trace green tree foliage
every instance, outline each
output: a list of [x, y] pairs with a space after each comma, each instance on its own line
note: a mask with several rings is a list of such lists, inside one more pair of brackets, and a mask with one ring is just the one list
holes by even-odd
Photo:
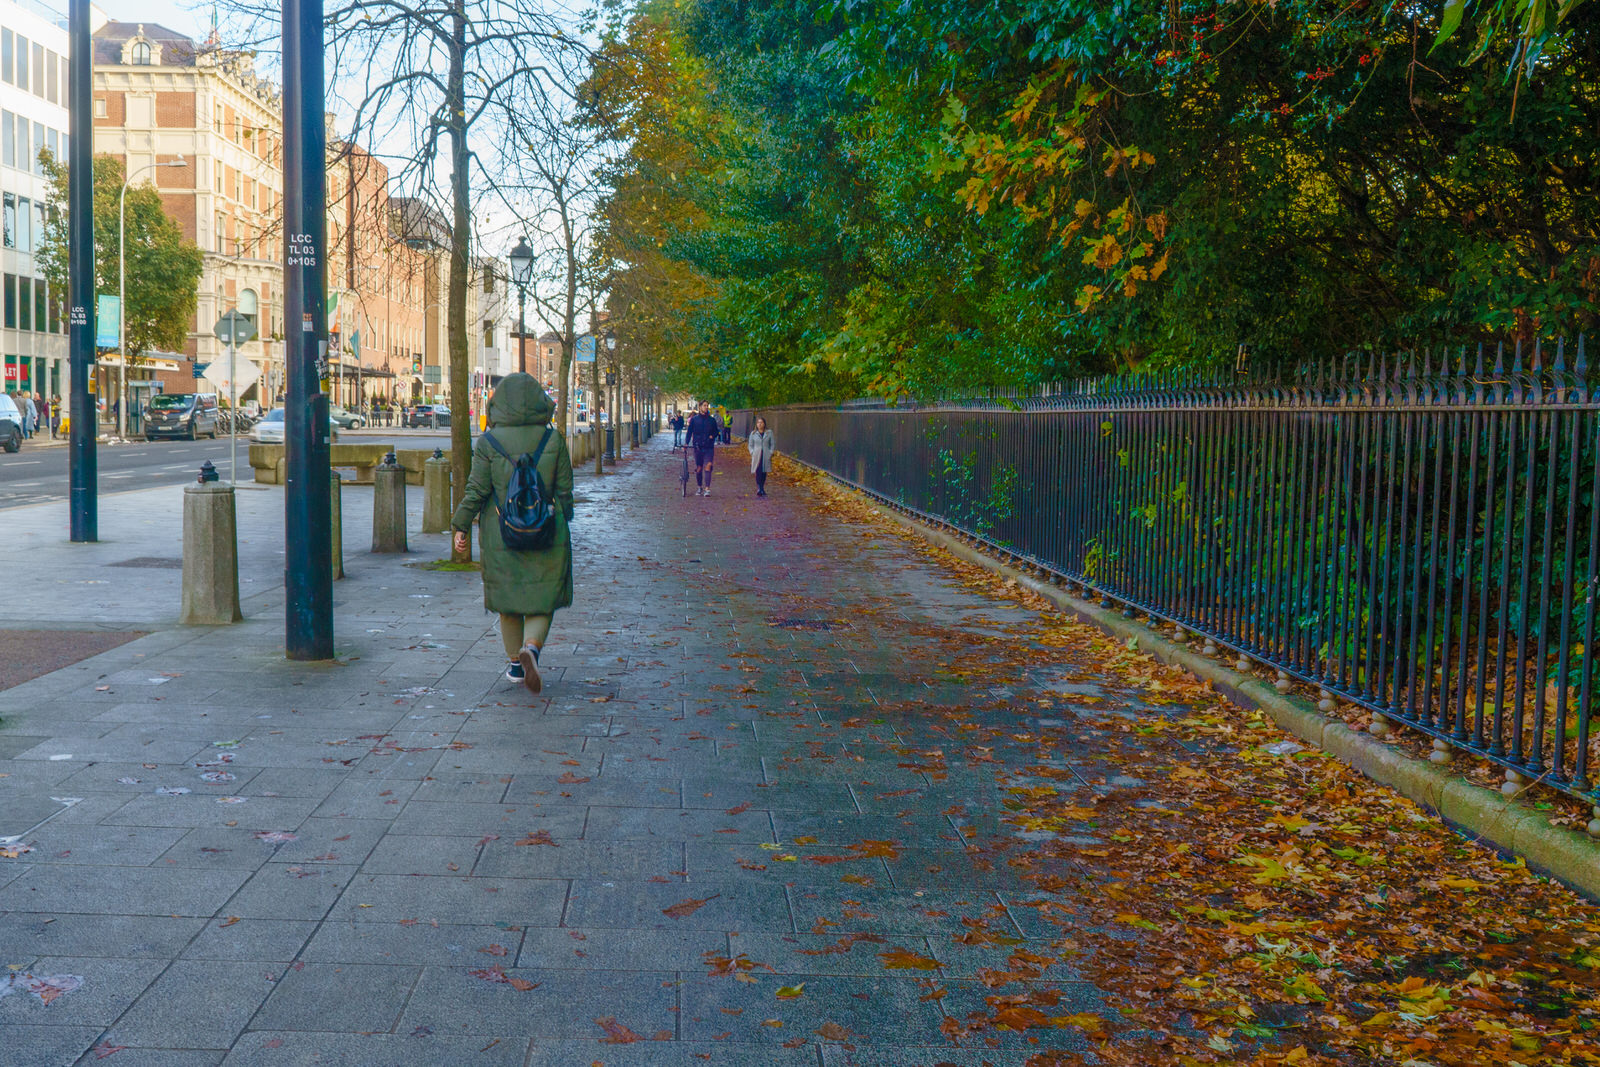
[[[204, 258], [198, 246], [184, 238], [178, 223], [166, 213], [157, 189], [149, 181], [129, 187], [126, 197], [126, 339], [130, 363], [136, 365], [144, 353], [154, 350], [182, 351], [193, 324]], [[101, 155], [94, 158], [95, 277], [97, 293], [117, 293], [119, 281], [119, 197], [125, 177], [123, 161], [113, 156]], [[48, 207], [49, 219], [39, 253], [46, 277], [55, 291], [65, 293], [67, 281], [67, 168], [56, 160], [46, 161], [52, 186]]]
[[1013, 386], [1128, 365], [1230, 366], [1241, 344], [1279, 363], [1326, 357], [1352, 348], [1593, 328], [1600, 291], [1600, 14], [1572, 4], [1559, 32], [1542, 39], [1534, 77], [1505, 77], [1527, 50], [1516, 34], [1443, 35], [1446, 10], [1307, 0], [1253, 3], [1002, 0], [839, 0], [829, 4], [680, 0], [637, 9], [597, 58], [591, 119], [629, 147], [613, 165], [606, 228], [618, 289], [663, 288], [656, 336], [698, 391], [753, 401]]

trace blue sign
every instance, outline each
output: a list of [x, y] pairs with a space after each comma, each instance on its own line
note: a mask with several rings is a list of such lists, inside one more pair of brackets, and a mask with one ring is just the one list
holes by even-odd
[[579, 363], [594, 363], [596, 356], [596, 338], [591, 334], [579, 335], [577, 340], [575, 361]]
[[97, 316], [95, 345], [100, 348], [117, 348], [119, 344], [120, 310], [120, 298], [115, 295], [99, 295], [97, 303]]
[[201, 364], [197, 362], [192, 365], [192, 375], [194, 379], [202, 379], [210, 364]]

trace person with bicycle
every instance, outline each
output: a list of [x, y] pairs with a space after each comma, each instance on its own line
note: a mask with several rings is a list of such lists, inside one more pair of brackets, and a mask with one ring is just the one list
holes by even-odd
[[709, 402], [702, 400], [695, 415], [689, 419], [686, 429], [687, 445], [693, 450], [697, 496], [709, 496], [713, 470], [715, 446], [720, 436], [720, 427], [715, 417], [711, 415]]

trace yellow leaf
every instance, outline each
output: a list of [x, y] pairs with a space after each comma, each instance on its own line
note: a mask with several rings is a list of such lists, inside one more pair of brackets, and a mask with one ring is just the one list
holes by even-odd
[[776, 990], [775, 995], [778, 999], [795, 999], [803, 996], [804, 982], [791, 986], [780, 987]]

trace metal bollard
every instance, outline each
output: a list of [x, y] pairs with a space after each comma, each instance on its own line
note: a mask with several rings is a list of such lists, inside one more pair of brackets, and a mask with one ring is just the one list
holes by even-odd
[[237, 530], [234, 489], [215, 484], [217, 475], [209, 459], [202, 466], [197, 485], [186, 488], [184, 495], [183, 528], [183, 568], [180, 621], [184, 625], [229, 624], [242, 621], [239, 600]]
[[441, 449], [435, 448], [433, 455], [424, 462], [423, 486], [424, 498], [422, 528], [423, 533], [442, 533], [447, 530], [450, 520], [451, 475], [450, 460], [445, 457]]
[[397, 462], [392, 449], [374, 470], [374, 493], [372, 553], [407, 552], [405, 470]]
[[330, 475], [331, 561], [331, 575], [333, 580], [344, 579], [342, 544], [342, 477], [339, 471], [333, 470]]

